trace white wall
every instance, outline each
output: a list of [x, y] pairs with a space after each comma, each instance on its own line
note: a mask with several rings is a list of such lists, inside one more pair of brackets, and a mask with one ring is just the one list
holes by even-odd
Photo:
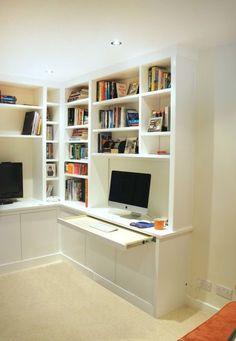
[[[195, 197], [194, 226], [189, 291], [190, 295], [220, 308], [227, 300], [215, 295], [215, 285], [220, 284], [230, 288], [235, 289], [236, 282], [236, 142], [236, 45], [231, 46], [222, 46], [200, 54], [198, 77], [198, 104], [196, 122]], [[210, 293], [198, 289], [196, 284], [198, 278], [211, 280], [213, 285]], [[236, 300], [236, 293], [234, 289], [233, 295]]]

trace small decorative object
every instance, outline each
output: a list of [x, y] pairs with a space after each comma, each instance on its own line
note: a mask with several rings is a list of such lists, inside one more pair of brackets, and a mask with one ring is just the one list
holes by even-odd
[[126, 139], [125, 150], [125, 154], [135, 154], [137, 142], [137, 138], [128, 138]]
[[48, 177], [52, 177], [56, 176], [56, 164], [54, 163], [47, 163], [47, 175]]
[[159, 116], [160, 117], [154, 117], [150, 118], [148, 132], [158, 132], [162, 131], [162, 126], [163, 118]]
[[138, 82], [133, 82], [129, 84], [128, 88], [127, 95], [134, 95], [138, 93], [139, 86]]

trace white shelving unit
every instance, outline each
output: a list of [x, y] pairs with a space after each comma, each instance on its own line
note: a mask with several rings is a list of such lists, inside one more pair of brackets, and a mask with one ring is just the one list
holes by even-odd
[[[88, 154], [89, 142], [88, 138], [89, 128], [89, 84], [88, 82], [81, 84], [75, 84], [73, 87], [65, 88], [65, 104], [64, 127], [65, 125], [64, 134], [64, 198], [66, 202], [71, 201], [77, 203], [78, 207], [83, 207], [87, 206], [87, 197], [88, 173]], [[77, 99], [71, 100], [71, 94], [77, 92]], [[81, 89], [87, 89], [87, 95], [84, 99], [85, 93], [81, 94]]]
[[43, 130], [40, 136], [34, 135], [21, 135], [22, 131], [26, 112], [33, 111], [39, 112], [43, 120], [44, 112], [44, 96], [43, 98], [44, 90], [42, 86], [17, 83], [4, 82], [0, 81], [0, 87], [1, 95], [16, 96], [16, 104], [0, 103], [0, 161], [5, 162], [9, 161], [14, 162], [23, 162], [23, 178], [24, 198], [33, 198], [41, 200], [43, 199], [43, 192], [42, 188], [43, 180]]
[[[159, 316], [184, 303], [187, 262], [192, 226], [193, 154], [193, 120], [195, 112], [195, 62], [191, 54], [175, 48], [162, 52], [153, 54], [116, 66], [115, 71], [110, 68], [82, 77], [78, 81], [67, 83], [64, 89], [34, 85], [0, 83], [1, 93], [18, 97], [16, 105], [0, 104], [0, 161], [23, 161], [24, 183], [24, 199], [29, 201], [20, 208], [29, 212], [10, 215], [4, 219], [6, 226], [13, 226], [18, 234], [18, 248], [12, 246], [12, 252], [18, 251], [13, 258], [3, 259], [1, 263], [33, 257], [42, 257], [57, 250], [57, 239], [60, 234], [61, 250], [64, 256], [75, 262], [101, 283], [151, 314]], [[151, 186], [149, 200], [149, 215], [153, 217], [164, 216], [168, 218], [168, 228], [162, 231], [138, 231], [130, 228], [128, 220], [115, 211], [110, 211], [108, 205], [109, 184], [112, 170], [132, 171], [151, 174]], [[74, 220], [76, 225], [65, 223], [57, 235], [58, 204], [51, 207], [54, 195], [61, 199], [61, 216], [86, 214], [97, 219], [105, 220], [122, 228], [152, 236], [150, 243], [138, 245], [125, 251], [116, 249], [115, 243], [109, 244], [109, 239], [86, 230], [80, 227], [76, 216]], [[118, 106], [139, 112], [139, 125], [131, 127], [101, 128], [99, 120], [99, 110], [109, 110]], [[98, 134], [111, 133], [115, 139], [138, 138], [138, 149], [136, 154], [98, 152]], [[101, 101], [97, 97], [97, 84], [100, 80], [121, 82], [128, 84], [135, 82], [139, 84], [139, 90], [137, 94]], [[148, 69], [153, 66], [164, 67], [171, 72], [171, 88], [149, 91], [148, 80]], [[43, 121], [41, 136], [21, 136], [25, 112], [36, 110], [41, 113]], [[169, 107], [170, 119], [167, 131], [149, 132], [149, 121], [153, 111], [158, 112], [165, 107]], [[88, 111], [88, 118], [85, 124], [69, 121], [68, 112], [72, 113], [77, 107]], [[68, 193], [69, 189], [79, 182], [84, 183], [84, 197], [79, 199]], [[88, 87], [88, 97], [67, 102], [71, 92]], [[21, 241], [30, 233], [33, 220], [35, 236], [26, 239], [30, 252], [23, 248], [22, 258], [20, 249]], [[77, 156], [73, 148], [87, 147], [88, 156]], [[47, 165], [51, 163], [56, 165], [56, 172], [53, 177], [47, 175]], [[51, 226], [54, 236], [49, 250], [44, 251], [45, 241], [52, 235]], [[40, 237], [43, 218], [48, 217], [44, 235]], [[83, 130], [85, 136], [74, 137], [74, 130]], [[47, 136], [47, 127], [51, 127], [54, 133], [52, 137]], [[47, 189], [50, 184], [54, 192], [47, 196]], [[41, 245], [40, 255], [36, 253], [39, 238]], [[52, 154], [48, 154], [48, 143], [53, 146]], [[8, 244], [12, 243], [9, 237]]]
[[[60, 162], [61, 154], [60, 156], [61, 134], [61, 129], [60, 125], [61, 117], [61, 102], [60, 89], [56, 88], [48, 87], [46, 95], [46, 122], [45, 126], [46, 134], [45, 139], [46, 137], [45, 145], [46, 149], [45, 160], [45, 172], [46, 176], [45, 187], [45, 191], [44, 198], [48, 201], [59, 200], [61, 195], [60, 188], [60, 175], [61, 171]], [[53, 170], [53, 175], [48, 177], [48, 171], [51, 166]]]

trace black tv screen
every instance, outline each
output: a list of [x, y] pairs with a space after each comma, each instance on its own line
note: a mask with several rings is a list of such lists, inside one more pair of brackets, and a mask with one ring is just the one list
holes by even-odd
[[151, 178], [151, 174], [120, 171], [112, 171], [111, 178], [109, 196], [109, 206], [120, 208], [133, 212], [142, 214], [147, 212], [148, 206], [149, 194]]
[[4, 204], [4, 199], [21, 198], [23, 197], [23, 170], [22, 163], [18, 162], [4, 162], [0, 163], [0, 199]]

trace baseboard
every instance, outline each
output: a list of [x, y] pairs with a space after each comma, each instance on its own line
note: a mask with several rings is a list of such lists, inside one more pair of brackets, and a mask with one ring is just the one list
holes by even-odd
[[79, 263], [73, 259], [66, 255], [62, 254], [62, 260], [70, 264], [90, 278], [92, 279], [107, 289], [111, 291], [122, 298], [146, 312], [151, 315], [154, 316], [154, 306], [150, 303], [144, 300], [130, 292], [112, 282], [96, 273], [94, 271]]
[[186, 304], [192, 307], [202, 310], [212, 313], [216, 313], [220, 308], [214, 306], [204, 301], [197, 299], [195, 299], [188, 295], [186, 295]]
[[27, 259], [1, 265], [0, 266], [0, 274], [5, 274], [35, 267], [44, 265], [58, 262], [62, 261], [62, 257], [61, 253], [53, 253], [55, 254], [51, 254], [35, 258]]

